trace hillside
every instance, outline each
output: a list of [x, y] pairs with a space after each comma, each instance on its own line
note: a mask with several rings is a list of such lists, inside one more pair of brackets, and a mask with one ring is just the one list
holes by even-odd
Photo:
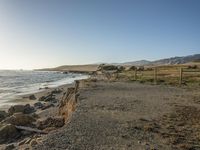
[[133, 65], [138, 66], [153, 65], [170, 65], [183, 64], [193, 62], [199, 62], [200, 60], [200, 54], [194, 54], [196, 55], [192, 55], [180, 57], [174, 57], [168, 58], [152, 61], [144, 60], [129, 62], [121, 63], [121, 65]]
[[155, 61], [152, 62], [153, 65], [170, 65], [179, 64], [183, 64], [191, 62], [195, 62], [196, 60], [200, 60], [200, 54], [194, 54], [196, 55], [192, 55], [181, 57], [175, 57], [164, 59], [159, 60]]
[[58, 71], [69, 72], [67, 71], [72, 72], [91, 72], [96, 71], [99, 65], [93, 64], [89, 65], [65, 65], [54, 68], [49, 68], [41, 69], [39, 70], [46, 71]]
[[[150, 66], [159, 65], [169, 65], [186, 64], [195, 64], [200, 62], [200, 54], [194, 54], [196, 55], [192, 55], [180, 57], [174, 57], [163, 59], [158, 60], [154, 61], [142, 60], [129, 62], [119, 63], [111, 63], [111, 65], [115, 65], [132, 66], [147, 66], [152, 65]], [[52, 71], [75, 72], [92, 72], [96, 71], [99, 65], [100, 64], [88, 64], [86, 65], [65, 65], [54, 68], [50, 68], [40, 69], [38, 70], [47, 71]], [[109, 63], [104, 63], [107, 64]]]

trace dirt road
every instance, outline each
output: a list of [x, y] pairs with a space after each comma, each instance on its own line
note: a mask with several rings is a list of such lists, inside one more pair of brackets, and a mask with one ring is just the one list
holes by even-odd
[[35, 149], [48, 150], [46, 149], [92, 150], [131, 150], [160, 149], [164, 150], [183, 149], [200, 149], [200, 94], [198, 90], [182, 88], [172, 87], [164, 85], [151, 85], [135, 83], [117, 82], [107, 83], [109, 82], [93, 82], [86, 88], [80, 89], [80, 95], [78, 105], [69, 123], [64, 127], [44, 137], [42, 144], [38, 145]]

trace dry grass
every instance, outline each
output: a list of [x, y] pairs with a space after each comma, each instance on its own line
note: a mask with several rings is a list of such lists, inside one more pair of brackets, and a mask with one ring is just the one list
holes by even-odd
[[[179, 85], [180, 73], [180, 68], [183, 68], [183, 78], [182, 83], [186, 85], [190, 85], [194, 86], [195, 85], [199, 86], [200, 84], [200, 69], [188, 69], [188, 65], [172, 65], [170, 66], [161, 66], [157, 67], [157, 83], [160, 83], [174, 85]], [[143, 71], [137, 71], [137, 77], [136, 79], [135, 76], [135, 71], [125, 71], [119, 74], [118, 78], [124, 80], [131, 81], [135, 81], [135, 79], [138, 81], [143, 82], [154, 82], [154, 70], [145, 70]]]

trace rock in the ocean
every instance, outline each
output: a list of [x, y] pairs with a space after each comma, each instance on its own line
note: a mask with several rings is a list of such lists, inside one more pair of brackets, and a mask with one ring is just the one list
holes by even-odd
[[34, 94], [33, 94], [29, 96], [29, 99], [32, 100], [36, 100], [37, 99]]
[[29, 114], [34, 112], [35, 111], [33, 106], [32, 108], [30, 105], [31, 104], [26, 104], [28, 105], [16, 105], [12, 106], [8, 109], [8, 113], [11, 115], [15, 113], [21, 112], [22, 113]]
[[38, 128], [42, 130], [46, 128], [53, 127], [54, 127], [58, 128], [64, 126], [65, 122], [64, 124], [64, 118], [62, 117], [48, 117], [48, 118], [38, 121], [36, 125]]
[[18, 137], [20, 136], [20, 134], [17, 129], [16, 129], [14, 125], [8, 124], [2, 124], [4, 125], [0, 125], [0, 144], [5, 143], [3, 142], [8, 142], [8, 141]]
[[0, 122], [5, 119], [8, 115], [9, 114], [4, 111], [0, 111]]
[[14, 125], [21, 126], [27, 126], [32, 125], [32, 124], [35, 120], [33, 117], [27, 114], [20, 113], [16, 113], [12, 115], [13, 116], [8, 117], [2, 122], [7, 123]]

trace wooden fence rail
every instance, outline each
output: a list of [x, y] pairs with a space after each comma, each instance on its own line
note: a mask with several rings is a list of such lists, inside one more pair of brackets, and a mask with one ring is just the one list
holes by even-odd
[[[177, 70], [179, 70], [179, 76], [178, 74], [179, 81], [178, 79], [179, 85], [182, 85], [183, 83], [184, 72], [186, 73], [189, 72], [193, 72], [191, 73], [195, 72], [193, 73], [199, 72], [200, 74], [200, 69], [192, 69], [194, 70], [189, 69], [185, 69], [181, 67]], [[158, 78], [159, 73], [158, 75], [159, 67], [154, 67], [153, 70], [153, 78], [154, 84], [157, 84]], [[137, 80], [138, 78], [138, 72], [136, 69], [134, 72], [134, 79]]]

